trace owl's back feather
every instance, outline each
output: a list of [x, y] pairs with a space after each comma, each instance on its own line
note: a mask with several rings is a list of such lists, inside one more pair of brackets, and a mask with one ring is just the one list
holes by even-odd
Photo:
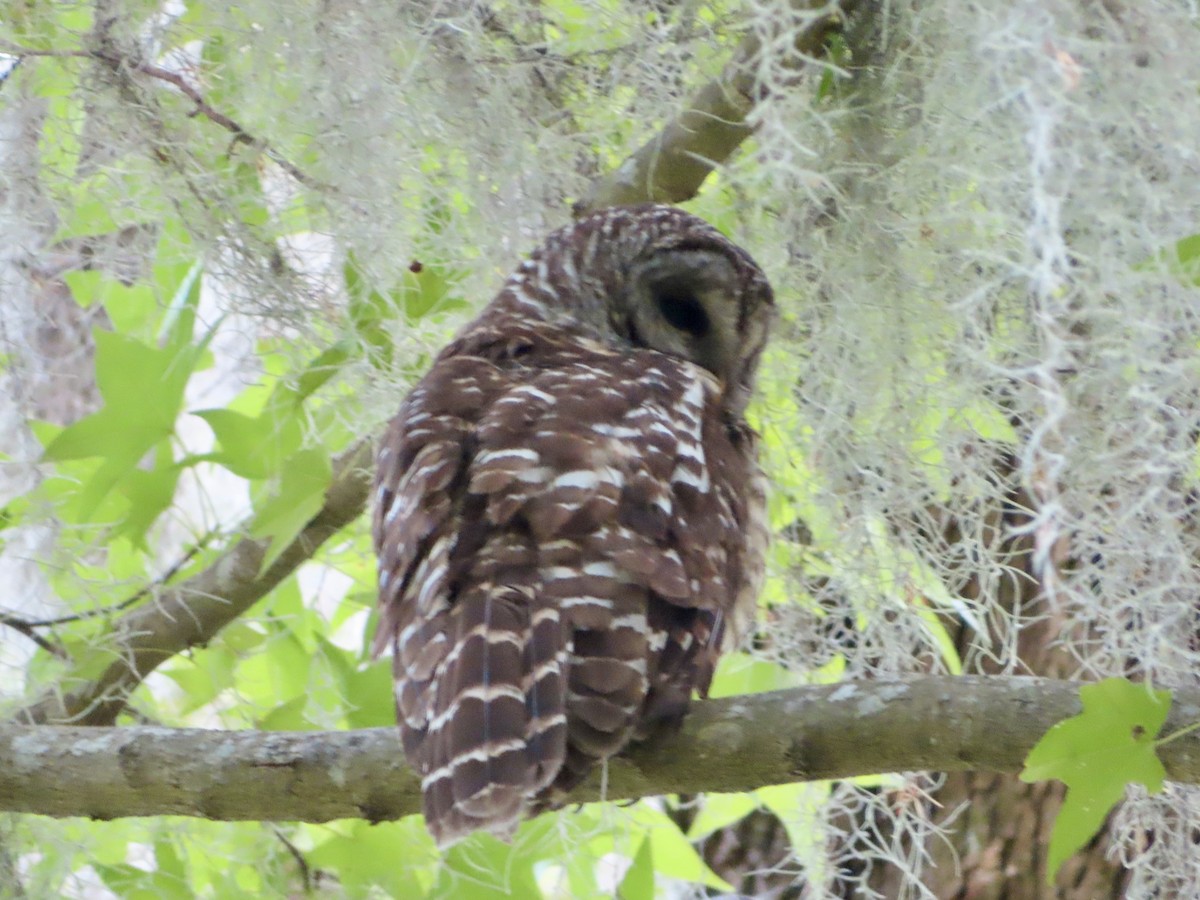
[[446, 846], [480, 828], [507, 837], [523, 816], [554, 804], [594, 766], [658, 722], [682, 716], [692, 690], [706, 691], [725, 632], [752, 611], [761, 578], [765, 540], [763, 488], [749, 428], [721, 413], [722, 385], [694, 363], [649, 349], [612, 349], [582, 329], [545, 321], [518, 279], [445, 350], [402, 405], [381, 446], [373, 533], [379, 556], [381, 614], [375, 649], [391, 647], [403, 746], [422, 778], [426, 822], [439, 845]]

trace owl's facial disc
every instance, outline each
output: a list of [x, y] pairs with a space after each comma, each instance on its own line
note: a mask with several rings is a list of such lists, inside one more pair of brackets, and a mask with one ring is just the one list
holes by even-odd
[[736, 269], [724, 254], [707, 250], [674, 248], [654, 253], [632, 269], [623, 330], [631, 343], [683, 358], [705, 368], [726, 385], [745, 374], [739, 350], [743, 345], [743, 336], [739, 334], [741, 287]]

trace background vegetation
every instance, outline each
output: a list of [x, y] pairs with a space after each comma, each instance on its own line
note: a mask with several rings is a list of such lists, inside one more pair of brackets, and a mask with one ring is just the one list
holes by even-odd
[[[1197, 435], [1200, 424], [1200, 35], [1195, 0], [901, 0], [820, 5], [795, 0], [422, 0], [6, 2], [0, 13], [0, 529], [0, 753], [7, 762], [0, 817], [0, 896], [605, 896], [723, 892], [794, 897], [1193, 896], [1200, 879], [1200, 797], [1194, 788], [1105, 763], [1127, 798], [1099, 835], [1045, 884], [1050, 835], [1063, 787], [1006, 776], [1049, 723], [1078, 709], [1046, 683], [1000, 681], [1029, 674], [1088, 682], [1112, 675], [1173, 689], [1175, 729], [1196, 720], [1200, 645]], [[664, 800], [589, 805], [527, 823], [511, 847], [480, 837], [439, 859], [416, 816], [402, 770], [379, 771], [390, 793], [335, 820], [233, 822], [224, 798], [272, 783], [270, 744], [213, 744], [144, 768], [107, 726], [167, 726], [312, 733], [312, 741], [394, 722], [387, 662], [368, 658], [375, 576], [363, 513], [372, 439], [434, 353], [543, 234], [586, 207], [651, 198], [684, 203], [745, 245], [769, 272], [784, 312], [751, 414], [763, 435], [776, 541], [755, 644], [722, 664], [717, 697], [813, 685], [812, 742], [770, 702], [705, 706], [685, 733], [613, 773], [614, 797], [676, 792]], [[193, 772], [213, 777], [175, 817], [114, 819], [144, 779], [186, 788]], [[1154, 696], [1098, 702], [1143, 752], [1158, 732]], [[935, 693], [842, 749], [818, 741], [933, 684]], [[293, 779], [276, 792], [336, 804], [350, 774], [327, 765], [324, 793]], [[777, 753], [788, 773], [828, 779], [780, 785], [751, 769], [753, 747]], [[105, 794], [92, 794], [71, 762], [93, 754]], [[745, 760], [741, 772], [700, 765], [708, 753]], [[899, 754], [889, 758], [855, 768], [854, 747]], [[235, 763], [259, 767], [260, 779], [225, 780]], [[701, 772], [702, 782], [673, 787], [670, 771]], [[95, 739], [53, 729], [64, 724], [98, 727]], [[1168, 773], [1192, 782], [1181, 758]]]

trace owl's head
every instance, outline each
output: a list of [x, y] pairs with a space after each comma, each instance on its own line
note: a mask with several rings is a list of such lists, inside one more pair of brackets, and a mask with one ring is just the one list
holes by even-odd
[[509, 286], [535, 302], [551, 322], [577, 325], [606, 344], [620, 348], [647, 348], [688, 360], [712, 373], [724, 387], [724, 408], [739, 418], [749, 400], [761, 354], [776, 313], [769, 281], [750, 255], [700, 218], [668, 205], [649, 204], [602, 210], [552, 234], [511, 279]]

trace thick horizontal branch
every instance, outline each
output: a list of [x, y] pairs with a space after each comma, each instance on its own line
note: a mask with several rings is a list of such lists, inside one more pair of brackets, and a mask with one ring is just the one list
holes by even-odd
[[[620, 800], [665, 793], [736, 792], [771, 784], [913, 770], [1017, 772], [1030, 748], [1052, 724], [1079, 712], [1078, 684], [1037, 678], [969, 677], [923, 677], [904, 681], [836, 684], [696, 703], [678, 733], [657, 736], [609, 765], [605, 799]], [[147, 727], [102, 728], [0, 725], [0, 810], [105, 819], [127, 816], [184, 815], [223, 820], [299, 820], [315, 822], [348, 817], [387, 820], [420, 811], [419, 781], [404, 763], [396, 730], [385, 728], [346, 732], [233, 732]], [[1163, 745], [1160, 753], [1171, 779], [1200, 784], [1200, 735], [1194, 732]], [[1164, 734], [1200, 720], [1200, 690], [1177, 691]], [[601, 799], [598, 776], [571, 796], [579, 802]]]
[[[129, 693], [155, 668], [179, 652], [208, 642], [224, 627], [256, 603], [315, 552], [323, 543], [361, 514], [367, 503], [372, 442], [364, 439], [337, 457], [333, 466], [333, 480], [326, 492], [324, 505], [266, 571], [259, 573], [270, 539], [241, 539], [210, 566], [190, 579], [163, 589], [151, 600], [114, 620], [111, 639], [98, 651], [113, 658], [97, 678], [86, 680], [69, 692], [50, 695], [15, 716], [16, 721], [38, 723], [67, 721], [87, 725], [106, 725], [114, 722]], [[82, 671], [93, 669], [93, 661], [86, 659], [79, 664]]]

